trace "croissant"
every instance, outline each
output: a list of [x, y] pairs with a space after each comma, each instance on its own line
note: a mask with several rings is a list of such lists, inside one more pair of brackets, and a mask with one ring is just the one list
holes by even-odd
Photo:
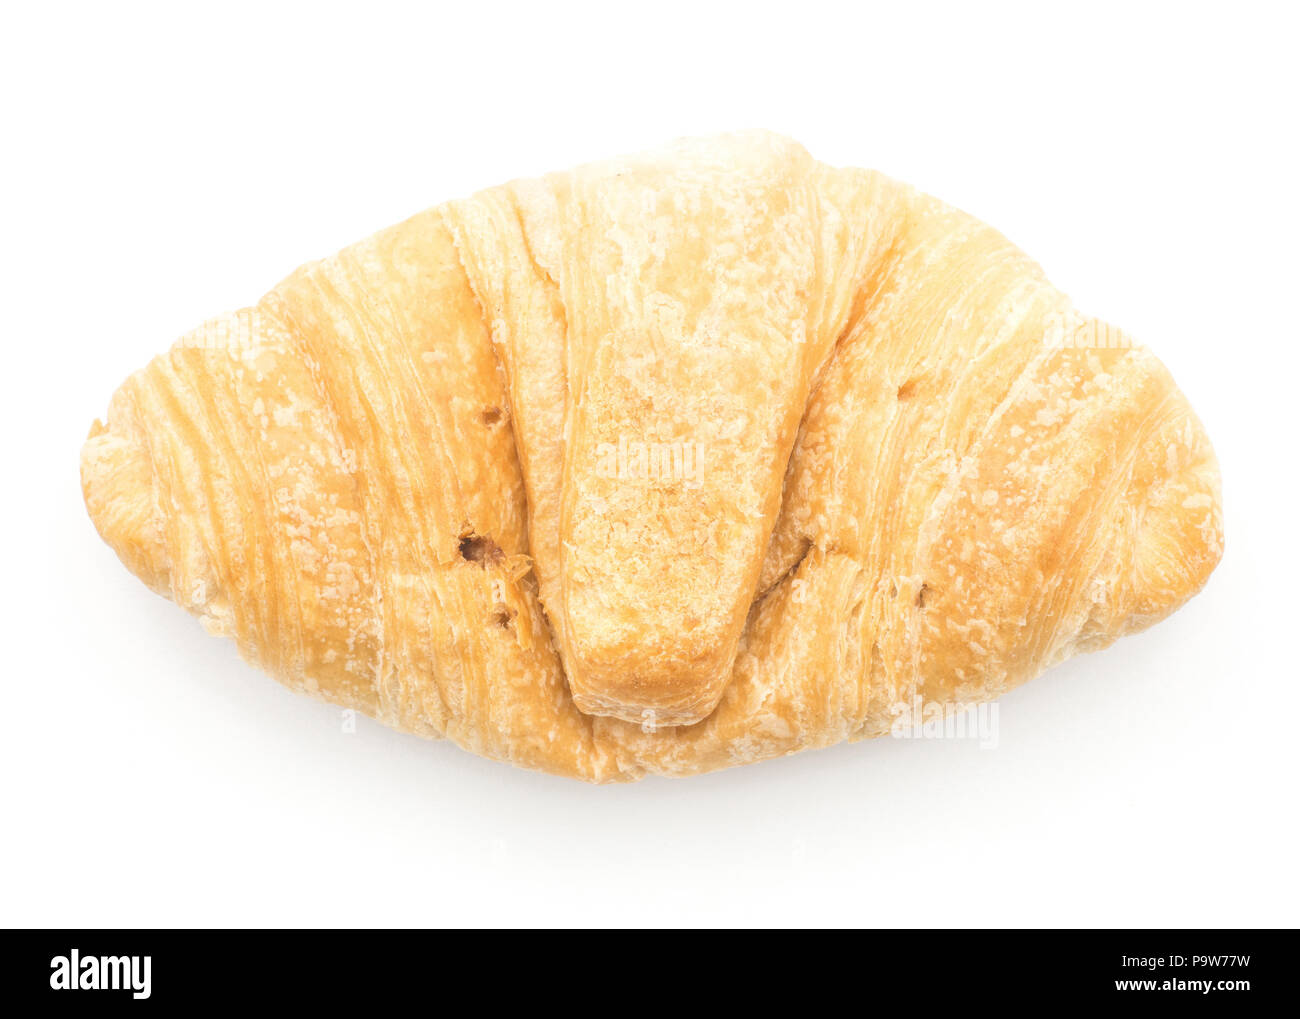
[[254, 306], [208, 321], [119, 387], [81, 452], [83, 494], [94, 525], [130, 570], [291, 688], [495, 759], [593, 782], [696, 773], [888, 732], [907, 704], [973, 704], [993, 698], [1075, 653], [1099, 648], [1165, 617], [1202, 587], [1222, 554], [1219, 470], [1202, 426], [1162, 365], [1121, 331], [1079, 314], [1030, 259], [984, 223], [876, 172], [823, 166], [792, 141], [762, 132], [680, 142], [659, 151], [505, 185], [429, 210], [292, 274]]

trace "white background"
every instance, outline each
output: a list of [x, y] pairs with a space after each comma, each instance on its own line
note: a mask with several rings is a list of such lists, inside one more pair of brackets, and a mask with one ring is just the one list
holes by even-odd
[[[0, 739], [0, 922], [7, 924], [824, 924], [1253, 925], [1297, 924], [1297, 512], [1296, 508], [1298, 206], [1296, 22], [1284, 6], [1028, 6], [694, 3], [357, 6], [354, 11], [215, 4], [205, 13], [114, 5], [5, 7], [0, 19], [0, 278], [3, 333], [3, 724]], [[824, 161], [878, 167], [990, 221], [1036, 257], [1082, 308], [1124, 326], [1160, 353], [1200, 413], [1223, 462], [1227, 556], [1203, 594], [1155, 630], [1059, 668], [1000, 701], [1000, 745], [884, 739], [688, 780], [599, 788], [516, 770], [362, 721], [345, 735], [337, 709], [289, 694], [132, 578], [97, 537], [82, 508], [77, 469], [80, 441], [123, 377], [209, 315], [250, 303], [292, 269], [424, 207], [489, 185], [688, 135], [754, 125], [789, 133]]]

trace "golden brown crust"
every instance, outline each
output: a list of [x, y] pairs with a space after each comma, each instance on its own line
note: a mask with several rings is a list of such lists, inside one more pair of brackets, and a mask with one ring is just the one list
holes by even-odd
[[292, 687], [498, 759], [595, 781], [704, 771], [886, 731], [901, 703], [988, 700], [1058, 661], [1161, 619], [1202, 586], [1222, 552], [1217, 466], [1202, 428], [1158, 360], [1101, 323], [1078, 317], [1033, 263], [988, 226], [877, 174], [817, 165], [794, 142], [759, 133], [712, 139], [502, 187], [428, 211], [292, 275], [254, 307], [207, 323], [123, 384], [82, 452], [83, 489], [93, 522], [134, 574], [239, 643], [243, 653]]

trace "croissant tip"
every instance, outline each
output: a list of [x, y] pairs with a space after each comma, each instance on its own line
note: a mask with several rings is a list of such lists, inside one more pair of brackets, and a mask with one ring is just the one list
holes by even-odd
[[83, 498], [89, 515], [97, 531], [128, 569], [153, 590], [165, 594], [168, 587], [168, 572], [164, 550], [154, 513], [152, 469], [142, 443], [128, 438], [96, 419], [81, 449], [80, 469]]

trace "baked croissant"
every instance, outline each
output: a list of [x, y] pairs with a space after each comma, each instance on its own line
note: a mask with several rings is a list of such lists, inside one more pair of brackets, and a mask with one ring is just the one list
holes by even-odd
[[82, 484], [91, 519], [128, 568], [290, 687], [495, 759], [593, 781], [696, 773], [888, 732], [903, 705], [984, 702], [1077, 652], [1096, 649], [1165, 617], [1205, 584], [1222, 551], [1219, 473], [1205, 432], [1161, 363], [1118, 331], [1077, 314], [1032, 261], [985, 224], [876, 172], [822, 166], [795, 143], [763, 132], [681, 142], [660, 151], [503, 186], [429, 210], [291, 275], [254, 306], [207, 322], [121, 385], [82, 450]]

